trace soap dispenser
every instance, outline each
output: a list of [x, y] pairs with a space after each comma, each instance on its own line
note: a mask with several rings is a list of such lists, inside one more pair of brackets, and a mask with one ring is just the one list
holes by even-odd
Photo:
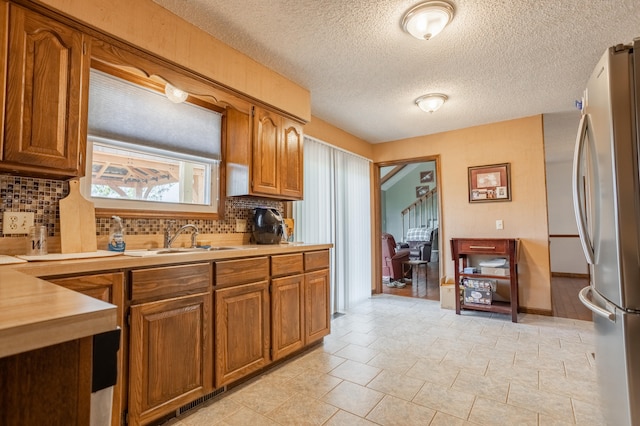
[[124, 252], [126, 244], [124, 240], [124, 231], [123, 227], [122, 220], [119, 216], [112, 216], [113, 222], [112, 222], [108, 245], [108, 251]]

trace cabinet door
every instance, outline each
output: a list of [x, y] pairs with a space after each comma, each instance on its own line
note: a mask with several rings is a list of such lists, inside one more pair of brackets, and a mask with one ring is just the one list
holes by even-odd
[[6, 357], [0, 359], [0, 379], [2, 386], [0, 401], [1, 425], [6, 426], [59, 425], [90, 425], [90, 409], [92, 354], [92, 336], [84, 338], [70, 341]]
[[292, 199], [303, 199], [303, 137], [302, 126], [291, 120], [283, 118], [281, 152], [279, 159], [280, 163], [278, 168], [281, 174], [280, 182], [281, 186], [280, 192], [282, 196]]
[[211, 298], [210, 293], [206, 293], [131, 306], [130, 345], [129, 399], [129, 417], [131, 424], [145, 424], [152, 420], [156, 419], [205, 394], [212, 389], [212, 375], [211, 330], [210, 326]]
[[226, 196], [232, 196], [247, 195], [250, 188], [250, 168], [252, 155], [251, 154], [251, 123], [250, 114], [238, 110], [230, 106], [226, 108], [225, 118], [226, 140], [225, 146], [226, 158], [226, 176], [225, 178], [227, 187]]
[[292, 276], [275, 279], [272, 280], [271, 302], [272, 316], [271, 330], [272, 340], [271, 344], [273, 360], [277, 360], [302, 348], [305, 344], [304, 337], [304, 275], [301, 274]]
[[268, 281], [259, 282], [220, 289], [215, 291], [215, 330], [216, 334], [215, 343], [215, 387], [219, 387], [232, 382], [260, 369], [269, 363], [269, 304]]
[[4, 131], [5, 119], [4, 121], [5, 113], [5, 107], [6, 83], [7, 63], [8, 41], [8, 25], [6, 25], [9, 14], [9, 3], [4, 0], [0, 0], [0, 22], [4, 23], [0, 27], [0, 160], [2, 160], [2, 150]]
[[117, 305], [117, 325], [121, 327], [122, 331], [120, 343], [120, 349], [117, 355], [117, 361], [118, 375], [116, 384], [114, 388], [112, 410], [112, 425], [116, 426], [120, 423], [121, 415], [124, 405], [124, 383], [125, 371], [124, 356], [126, 349], [123, 344], [126, 340], [126, 335], [127, 331], [123, 324], [123, 315], [124, 295], [123, 288], [124, 278], [123, 273], [119, 272], [109, 273], [62, 278], [45, 278], [50, 282], [112, 304]]
[[280, 132], [281, 116], [256, 107], [254, 114], [254, 129], [252, 179], [252, 191], [256, 193], [275, 195], [280, 194], [280, 173], [278, 165]]
[[330, 293], [329, 270], [321, 270], [305, 274], [305, 292], [306, 324], [306, 345], [318, 340], [330, 333]]
[[85, 53], [86, 48], [83, 34], [55, 21], [11, 4], [10, 19], [5, 134], [2, 161], [12, 163], [4, 166], [35, 173], [68, 176], [80, 176], [84, 174], [84, 154], [86, 142], [86, 115], [88, 87], [89, 63]]

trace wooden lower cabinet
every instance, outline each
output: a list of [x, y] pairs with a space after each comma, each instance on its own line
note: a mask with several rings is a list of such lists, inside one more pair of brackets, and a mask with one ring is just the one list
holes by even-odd
[[271, 256], [272, 275], [289, 275], [272, 279], [271, 301], [272, 313], [271, 317], [272, 325], [272, 357], [274, 361], [284, 357], [320, 340], [330, 333], [330, 299], [329, 254], [327, 250], [295, 254]]
[[[123, 271], [80, 276], [44, 277], [49, 281], [118, 306], [118, 324], [124, 329], [118, 361], [119, 377], [114, 392], [112, 424], [144, 425], [155, 422], [214, 390], [238, 381], [320, 340], [330, 333], [330, 293], [329, 252], [325, 250], [310, 252], [245, 258], [208, 263], [196, 263], [127, 270], [128, 284]], [[214, 270], [216, 287], [212, 287]], [[123, 321], [128, 311], [129, 321]]]
[[269, 351], [270, 343], [269, 328], [269, 282], [266, 280], [258, 282], [234, 286], [215, 290], [215, 365], [215, 387], [217, 388], [242, 378], [268, 365], [270, 361]]
[[307, 345], [317, 341], [330, 333], [330, 323], [331, 319], [330, 312], [330, 290], [329, 269], [322, 270], [311, 272], [305, 274], [305, 318], [306, 322], [305, 333], [305, 341]]
[[7, 426], [75, 425], [76, 426], [89, 425], [90, 415], [92, 348], [92, 336], [83, 338], [3, 358], [0, 358], [0, 383], [2, 387], [0, 394], [0, 424]]
[[203, 293], [198, 295], [186, 296], [131, 306], [129, 390], [129, 423], [133, 425], [145, 424], [171, 412], [212, 390], [210, 314], [211, 310], [211, 293]]
[[117, 305], [117, 324], [122, 330], [120, 346], [117, 357], [118, 378], [113, 390], [112, 420], [111, 424], [114, 426], [120, 425], [123, 411], [125, 406], [126, 396], [124, 382], [126, 375], [126, 365], [125, 361], [126, 348], [124, 344], [127, 340], [126, 335], [126, 328], [123, 324], [124, 320], [123, 314], [124, 298], [124, 292], [123, 288], [124, 280], [124, 274], [121, 272], [108, 273], [60, 278], [45, 278], [50, 282], [112, 304]]
[[304, 347], [305, 343], [304, 329], [305, 317], [305, 308], [304, 289], [305, 277], [302, 273], [297, 275], [280, 278], [272, 279], [271, 300], [271, 307], [272, 323], [271, 330], [272, 359], [275, 361], [296, 351]]

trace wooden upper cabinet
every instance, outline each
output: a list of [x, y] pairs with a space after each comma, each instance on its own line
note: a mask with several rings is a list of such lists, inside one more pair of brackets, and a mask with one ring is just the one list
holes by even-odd
[[86, 120], [89, 68], [88, 45], [83, 34], [58, 22], [12, 4], [9, 10], [9, 26], [7, 64], [7, 79], [4, 135], [1, 168], [35, 175], [72, 176], [82, 176], [84, 172], [84, 161], [86, 142]]
[[303, 199], [303, 137], [302, 126], [291, 120], [283, 118], [283, 127], [280, 158], [281, 165], [280, 170], [281, 174], [280, 176], [281, 194], [288, 198], [299, 199]]
[[9, 14], [9, 3], [4, 0], [0, 0], [0, 21], [3, 25], [0, 25], [0, 162], [2, 158], [2, 151], [5, 119], [5, 106], [6, 84], [7, 61], [8, 41], [8, 27], [7, 22]]
[[227, 196], [252, 195], [287, 200], [301, 200], [303, 196], [303, 130], [301, 125], [295, 121], [260, 107], [253, 107], [253, 115], [228, 107], [226, 114], [226, 130]]
[[252, 185], [253, 192], [259, 193], [276, 195], [280, 194], [280, 174], [281, 168], [279, 164], [281, 132], [280, 124], [281, 120], [279, 116], [266, 110], [260, 108], [256, 108], [254, 118], [253, 156]]

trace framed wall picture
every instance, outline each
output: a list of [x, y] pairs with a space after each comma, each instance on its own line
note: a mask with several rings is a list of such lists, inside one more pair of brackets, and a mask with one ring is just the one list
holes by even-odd
[[421, 186], [417, 186], [416, 189], [416, 198], [419, 198], [425, 195], [429, 192], [430, 188], [429, 185], [423, 185]]
[[420, 183], [426, 183], [433, 182], [434, 178], [434, 171], [422, 171], [424, 172], [420, 172]]
[[511, 201], [510, 174], [510, 163], [503, 163], [503, 164], [469, 167], [468, 170], [469, 194], [469, 203], [481, 202], [506, 201]]

